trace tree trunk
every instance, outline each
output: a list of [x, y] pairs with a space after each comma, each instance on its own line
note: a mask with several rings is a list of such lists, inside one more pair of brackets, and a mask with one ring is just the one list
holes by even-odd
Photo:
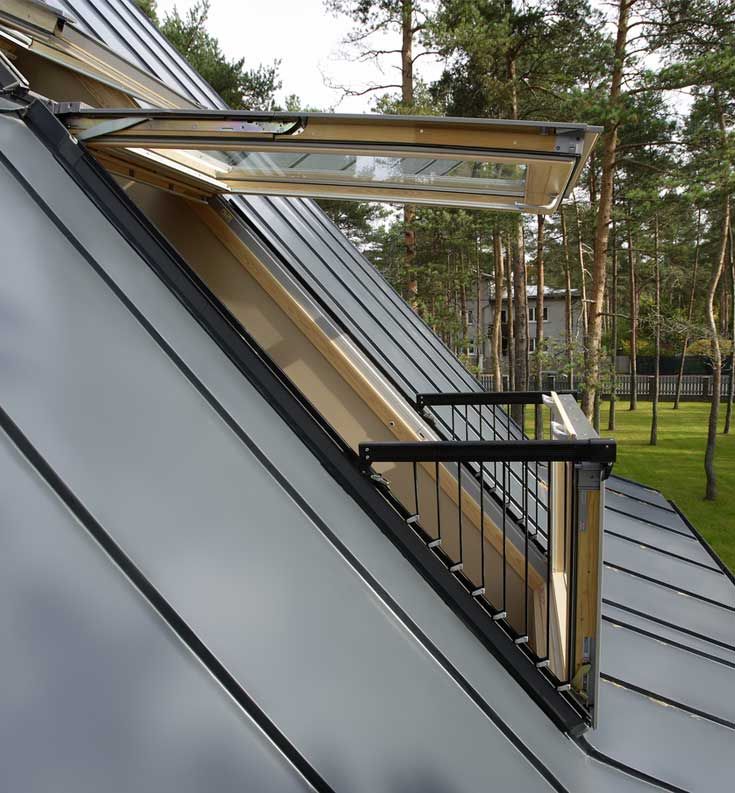
[[494, 380], [494, 387], [496, 391], [502, 391], [502, 368], [501, 364], [502, 344], [502, 316], [504, 272], [502, 241], [499, 233], [496, 228], [493, 233], [494, 269], [494, 282], [495, 286], [492, 337], [492, 361]]
[[637, 356], [638, 324], [638, 299], [636, 265], [636, 259], [633, 248], [632, 219], [628, 212], [627, 244], [628, 242], [630, 305], [630, 356], [631, 360], [630, 383], [630, 397], [629, 410], [633, 411], [637, 409], [638, 395]]
[[655, 337], [654, 341], [655, 355], [655, 362], [652, 399], [652, 417], [650, 437], [650, 445], [657, 445], [659, 392], [660, 386], [660, 351], [661, 324], [660, 320], [661, 302], [659, 247], [660, 247], [659, 226], [658, 213], [654, 219], [654, 269], [655, 291]]
[[507, 265], [506, 270], [506, 292], [507, 346], [509, 390], [516, 390], [515, 373], [515, 348], [514, 325], [514, 313], [512, 281], [513, 259], [510, 238], [508, 238], [506, 246], [506, 261]]
[[[537, 235], [536, 280], [537, 287], [536, 304], [536, 349], [534, 358], [535, 366], [536, 382], [538, 390], [543, 390], [543, 367], [542, 363], [543, 359], [542, 351], [544, 338], [544, 225], [545, 218], [540, 213], [537, 217]], [[541, 405], [535, 405], [535, 436], [538, 440], [543, 438], [543, 414]]]
[[[514, 390], [526, 390], [528, 386], [528, 312], [525, 264], [525, 251], [522, 216], [517, 221], [516, 254], [513, 258], [514, 345]], [[510, 87], [510, 116], [513, 120], [518, 118], [517, 68], [515, 54], [509, 51], [506, 55], [507, 80]], [[521, 422], [522, 411], [514, 410], [514, 419]], [[506, 8], [512, 13], [512, 0], [505, 0]], [[509, 296], [508, 305], [511, 301]]]
[[731, 293], [733, 309], [731, 313], [731, 340], [732, 346], [730, 358], [730, 369], [726, 417], [723, 433], [730, 434], [733, 406], [733, 399], [735, 395], [735, 253], [733, 247], [733, 233], [732, 216], [731, 218], [729, 232], [729, 247], [728, 245], [731, 282]]
[[611, 311], [612, 315], [611, 370], [611, 384], [608, 426], [608, 431], [614, 431], [616, 427], [617, 378], [616, 373], [616, 360], [618, 344], [618, 270], [615, 220], [613, 221], [612, 230], [612, 253], [611, 257], [612, 271], [612, 290]]
[[689, 328], [692, 321], [696, 295], [697, 277], [699, 262], [701, 238], [701, 209], [697, 209], [697, 227], [695, 247], [695, 254], [691, 288], [690, 292], [687, 319], [687, 326], [684, 337], [680, 365], [676, 385], [676, 394], [673, 409], [679, 409], [681, 396], [681, 392], [685, 366], [686, 351], [689, 343]]
[[463, 249], [459, 250], [459, 305], [461, 320], [461, 335], [460, 348], [466, 356], [468, 352], [468, 324], [469, 320], [468, 313], [465, 267], [465, 259]]
[[514, 315], [515, 359], [515, 389], [523, 391], [528, 389], [528, 309], [526, 281], [525, 255], [522, 219], [518, 218], [517, 228], [516, 247], [513, 263], [513, 293]]
[[570, 389], [574, 389], [574, 360], [572, 344], [573, 333], [572, 296], [571, 270], [566, 222], [564, 211], [560, 207], [560, 213], [564, 260], [565, 294], [565, 343], [567, 359], [569, 370], [569, 385]]
[[[707, 292], [706, 307], [706, 316], [712, 344], [713, 373], [712, 390], [704, 465], [706, 477], [705, 499], [715, 501], [717, 496], [717, 483], [714, 462], [720, 403], [721, 376], [722, 358], [714, 307], [715, 295], [724, 268], [730, 225], [730, 206], [729, 195], [724, 197], [721, 240], [717, 257], [714, 262]], [[723, 129], [724, 123], [721, 115], [720, 122]]]
[[586, 284], [586, 274], [584, 258], [583, 240], [578, 205], [575, 198], [574, 202], [577, 237], [578, 259], [580, 274], [581, 309], [580, 320], [582, 328], [583, 338], [583, 346], [586, 350], [586, 344], [588, 317], [588, 308]]
[[415, 222], [415, 209], [413, 205], [405, 205], [403, 209], [404, 241], [405, 250], [404, 257], [405, 287], [406, 299], [409, 304], [416, 311], [418, 311], [418, 278], [416, 270], [416, 240], [414, 224]]
[[[611, 220], [614, 176], [619, 121], [615, 117], [602, 137], [602, 164], [594, 242], [591, 291], [588, 318], [587, 341], [585, 348], [585, 387], [582, 406], [585, 413], [589, 418], [593, 411], [595, 395], [598, 387], [602, 331], [602, 318], [606, 279], [609, 229]], [[619, 0], [618, 19], [610, 93], [610, 104], [614, 108], [619, 104], [626, 53], [630, 8], [634, 0]]]
[[[414, 99], [413, 85], [414, 81], [413, 69], [414, 65], [413, 56], [413, 10], [414, 0], [402, 0], [401, 13], [401, 31], [402, 35], [401, 62], [402, 104], [404, 108], [404, 112], [412, 107]], [[416, 250], [415, 209], [414, 205], [405, 205], [403, 209], [404, 242], [405, 250], [404, 259], [406, 283], [406, 299], [414, 310], [418, 312], [418, 275], [416, 271]]]

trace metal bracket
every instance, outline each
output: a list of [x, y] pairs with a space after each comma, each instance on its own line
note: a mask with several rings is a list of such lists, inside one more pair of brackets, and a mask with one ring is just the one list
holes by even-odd
[[577, 486], [579, 490], [588, 491], [599, 490], [601, 486], [603, 466], [598, 463], [584, 462], [575, 464], [577, 472]]
[[29, 90], [30, 84], [24, 76], [12, 63], [6, 55], [0, 52], [0, 93], [9, 93], [18, 92], [25, 93]]
[[380, 486], [390, 489], [390, 480], [377, 473], [370, 474], [370, 479]]
[[127, 117], [125, 118], [113, 119], [101, 122], [90, 128], [80, 133], [76, 136], [78, 141], [88, 141], [105, 135], [112, 134], [137, 126], [145, 122], [151, 120], [145, 117]]
[[580, 131], [566, 129], [557, 132], [554, 149], [555, 153], [578, 156], [582, 155], [584, 140], [584, 133]]

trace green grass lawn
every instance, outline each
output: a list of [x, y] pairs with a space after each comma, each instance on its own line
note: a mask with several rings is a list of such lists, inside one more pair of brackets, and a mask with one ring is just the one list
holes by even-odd
[[[678, 410], [672, 410], [672, 403], [661, 403], [659, 407], [658, 446], [649, 446], [651, 411], [651, 402], [640, 402], [637, 411], [629, 411], [627, 401], [621, 401], [616, 411], [617, 431], [607, 432], [609, 404], [603, 404], [600, 435], [614, 436], [618, 443], [618, 458], [614, 472], [659, 490], [676, 504], [707, 540], [731, 570], [735, 570], [735, 434], [717, 436], [716, 469], [718, 484], [718, 497], [716, 503], [703, 500], [705, 481], [703, 463], [709, 405], [701, 403], [683, 403]], [[721, 426], [724, 422], [725, 404], [721, 411]]]

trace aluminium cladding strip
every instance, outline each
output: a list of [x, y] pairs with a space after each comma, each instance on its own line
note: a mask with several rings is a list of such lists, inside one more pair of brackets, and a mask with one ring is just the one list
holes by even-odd
[[209, 649], [122, 549], [42, 456], [2, 407], [0, 407], [0, 426], [25, 458], [88, 532], [103, 549], [182, 641], [233, 699], [253, 721], [310, 786], [321, 793], [333, 793], [333, 789], [300, 753], [297, 749], [270, 719], [220, 661]]
[[151, 791], [241, 793], [245, 789], [274, 793], [314, 790], [180, 639], [83, 526], [67, 504], [0, 427], [0, 454], [3, 552], [0, 558], [0, 624], [3, 635], [2, 665], [7, 684], [0, 688], [3, 740], [3, 790], [36, 793], [52, 790], [127, 793], [132, 790]]
[[[585, 731], [585, 721], [571, 702], [552, 687], [525, 658], [500, 627], [471, 597], [465, 589], [424, 544], [387, 500], [360, 471], [357, 456], [325, 428], [312, 409], [284, 380], [282, 374], [180, 259], [101, 167], [83, 149], [72, 142], [63, 126], [40, 102], [29, 106], [23, 119], [112, 224], [173, 292], [242, 373], [268, 401], [315, 455], [320, 462], [394, 543], [435, 590], [559, 728], [573, 735]], [[430, 651], [466, 691], [469, 685], [435, 646]], [[537, 763], [532, 754], [510, 733], [509, 738], [524, 756]], [[230, 416], [222, 416], [247, 443], [246, 436]], [[322, 523], [312, 508], [303, 505], [316, 523]], [[498, 718], [483, 700], [485, 712], [494, 720]], [[413, 625], [423, 644], [432, 643]], [[197, 382], [197, 388], [207, 394], [205, 386]], [[221, 415], [223, 407], [212, 404]], [[390, 606], [403, 613], [397, 603]], [[372, 585], [382, 590], [377, 580]]]

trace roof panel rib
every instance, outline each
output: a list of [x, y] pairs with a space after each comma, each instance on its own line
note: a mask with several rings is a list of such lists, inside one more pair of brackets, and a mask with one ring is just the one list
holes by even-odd
[[113, 793], [134, 790], [171, 790], [194, 793], [212, 789], [233, 793], [248, 788], [276, 793], [310, 789], [153, 611], [0, 430], [0, 499], [3, 505], [2, 536], [3, 552], [0, 556], [0, 628], [3, 636], [2, 671], [13, 684], [0, 686], [4, 789], [39, 793], [50, 790], [104, 790]]

